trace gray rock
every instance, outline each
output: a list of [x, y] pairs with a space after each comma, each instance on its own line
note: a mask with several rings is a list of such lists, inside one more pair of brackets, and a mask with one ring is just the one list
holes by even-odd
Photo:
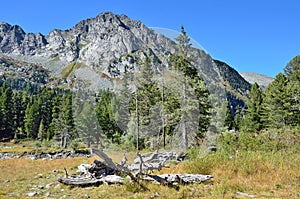
[[[110, 82], [113, 78], [117, 79], [122, 78], [126, 68], [132, 71], [137, 71], [141, 68], [139, 63], [147, 57], [152, 61], [152, 67], [156, 72], [160, 71], [163, 66], [170, 68], [167, 60], [170, 54], [177, 51], [174, 41], [160, 34], [157, 34], [152, 30], [139, 21], [131, 19], [124, 15], [116, 15], [110, 12], [102, 13], [95, 17], [81, 21], [72, 28], [68, 30], [61, 30], [55, 29], [45, 36], [41, 34], [26, 33], [18, 26], [13, 26], [6, 23], [0, 23], [0, 52], [5, 53], [14, 59], [42, 65], [48, 71], [51, 78], [57, 78], [57, 83], [52, 82], [52, 86], [59, 84], [65, 85], [76, 90], [83, 88], [87, 90], [99, 91], [99, 88], [111, 88], [112, 86]], [[226, 97], [225, 93], [224, 80], [220, 73], [219, 69], [208, 54], [200, 49], [192, 49], [189, 55], [194, 58], [193, 64], [197, 69], [210, 90], [216, 93], [221, 98]], [[22, 68], [19, 73], [25, 74], [26, 68]], [[25, 78], [31, 81], [37, 81], [30, 76]], [[78, 63], [77, 67], [70, 67], [72, 63]], [[64, 70], [68, 70], [63, 77], [62, 74]], [[46, 81], [50, 78], [44, 77], [42, 81]]]
[[39, 192], [29, 192], [28, 195], [29, 197], [33, 197], [39, 194], [37, 193]]

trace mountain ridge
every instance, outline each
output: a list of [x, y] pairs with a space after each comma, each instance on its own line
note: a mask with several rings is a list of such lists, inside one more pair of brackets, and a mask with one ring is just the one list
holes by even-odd
[[275, 79], [266, 75], [261, 74], [253, 72], [242, 72], [240, 73], [243, 78], [250, 83], [253, 84], [256, 82], [262, 89], [266, 89], [269, 84]]
[[[8, 56], [13, 59], [41, 65], [49, 72], [50, 76], [59, 79], [54, 83], [49, 81], [48, 84], [57, 85], [64, 84], [73, 89], [78, 89], [81, 87], [92, 90], [98, 90], [101, 88], [110, 88], [114, 87], [112, 79], [122, 77], [126, 68], [132, 71], [139, 71], [141, 67], [139, 63], [147, 57], [150, 58], [154, 70], [158, 72], [163, 68], [172, 69], [168, 62], [169, 56], [177, 52], [176, 43], [162, 34], [158, 34], [153, 30], [144, 25], [141, 21], [131, 19], [125, 15], [116, 15], [110, 12], [100, 13], [100, 14], [93, 18], [82, 20], [69, 29], [65, 30], [54, 29], [47, 35], [29, 33], [25, 33], [21, 27], [17, 25], [10, 25], [6, 23], [0, 23], [0, 50], [2, 55]], [[199, 49], [191, 48], [189, 55], [194, 58], [192, 64], [198, 71], [200, 76], [205, 82], [210, 92], [216, 95], [221, 99], [225, 99], [228, 91], [239, 94], [238, 98], [247, 94], [247, 90], [239, 90], [232, 87], [229, 83], [229, 89], [225, 88], [226, 78], [209, 54]]]

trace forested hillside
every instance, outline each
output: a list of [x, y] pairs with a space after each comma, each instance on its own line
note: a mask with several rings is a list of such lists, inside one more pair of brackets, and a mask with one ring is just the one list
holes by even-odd
[[64, 147], [77, 143], [85, 143], [88, 147], [94, 144], [104, 147], [114, 144], [124, 147], [141, 149], [146, 147], [155, 148], [170, 147], [174, 146], [186, 149], [197, 144], [203, 139], [210, 124], [211, 104], [209, 97], [209, 92], [204, 82], [201, 78], [196, 68], [191, 64], [193, 57], [189, 55], [190, 46], [189, 38], [182, 27], [182, 33], [177, 39], [179, 52], [170, 56], [170, 62], [172, 70], [162, 67], [160, 74], [153, 70], [154, 64], [147, 55], [142, 59], [137, 60], [141, 68], [138, 73], [126, 70], [119, 87], [114, 90], [102, 89], [95, 93], [84, 90], [73, 91], [66, 89], [51, 88], [37, 83], [29, 83], [23, 79], [17, 80], [11, 80], [2, 75], [1, 92], [1, 140], [35, 139], [41, 142]]

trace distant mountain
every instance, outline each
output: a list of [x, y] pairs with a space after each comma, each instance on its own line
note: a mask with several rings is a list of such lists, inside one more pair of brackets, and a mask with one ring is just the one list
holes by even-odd
[[250, 72], [243, 72], [242, 71], [241, 76], [250, 83], [253, 84], [256, 82], [262, 89], [266, 89], [266, 88], [274, 79], [274, 78], [264, 75], [256, 73]]
[[[125, 69], [133, 71], [139, 71], [140, 67], [140, 61], [148, 57], [151, 61], [154, 71], [159, 72], [163, 67], [172, 70], [172, 67], [168, 64], [169, 55], [177, 52], [176, 43], [162, 34], [158, 34], [153, 30], [145, 26], [142, 22], [131, 19], [124, 15], [116, 15], [110, 12], [106, 12], [100, 14], [94, 18], [87, 19], [81, 21], [72, 28], [67, 30], [61, 30], [55, 29], [47, 35], [29, 33], [25, 33], [21, 27], [17, 25], [11, 25], [4, 22], [0, 24], [0, 58], [6, 57], [17, 64], [10, 63], [10, 65], [20, 67], [20, 72], [26, 66], [38, 65], [46, 71], [49, 78], [45, 79], [48, 85], [55, 86], [69, 87], [75, 90], [80, 89], [93, 90], [97, 91], [101, 88], [110, 88], [115, 87], [118, 82], [114, 80], [122, 79]], [[214, 60], [203, 50], [193, 48], [189, 53], [194, 59], [193, 66], [197, 68], [199, 75], [203, 78], [211, 93], [216, 96], [221, 100], [228, 98], [228, 91], [238, 99], [242, 99], [247, 93], [249, 89], [244, 80], [234, 69], [222, 62]], [[9, 68], [3, 65], [0, 68], [0, 75], [8, 75]], [[19, 72], [16, 67], [12, 67], [15, 72]], [[17, 63], [23, 63], [23, 66], [18, 65]], [[28, 81], [35, 81], [29, 78]]]

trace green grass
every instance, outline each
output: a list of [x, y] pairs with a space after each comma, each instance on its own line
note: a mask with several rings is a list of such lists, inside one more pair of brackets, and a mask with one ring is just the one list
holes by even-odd
[[[269, 151], [241, 151], [230, 154], [221, 150], [215, 153], [212, 153], [202, 156], [202, 152], [198, 150], [190, 150], [188, 159], [180, 163], [169, 163], [170, 168], [165, 168], [157, 173], [196, 173], [213, 175], [213, 179], [202, 184], [197, 184], [180, 186], [179, 190], [165, 186], [142, 182], [149, 190], [145, 191], [138, 186], [127, 181], [124, 185], [102, 185], [98, 187], [91, 187], [83, 188], [66, 186], [57, 182], [57, 177], [65, 175], [64, 166], [70, 174], [76, 173], [77, 166], [83, 163], [92, 163], [96, 157], [88, 158], [73, 158], [58, 160], [38, 160], [20, 159], [0, 160], [0, 198], [28, 198], [28, 192], [38, 192], [39, 194], [33, 198], [45, 198], [46, 194], [50, 194], [49, 198], [58, 198], [63, 197], [70, 198], [74, 197], [79, 198], [84, 198], [88, 196], [91, 198], [151, 198], [157, 192], [159, 196], [156, 198], [244, 198], [236, 193], [242, 192], [254, 195], [258, 198], [300, 198], [300, 154], [296, 151], [292, 149], [288, 149], [275, 152]], [[109, 156], [116, 162], [120, 162], [122, 158], [123, 153], [119, 152], [109, 152]], [[6, 145], [18, 150], [22, 147], [23, 142], [16, 145], [7, 142]], [[131, 152], [126, 155], [131, 163], [134, 158], [135, 152]], [[33, 146], [34, 143], [27, 142], [27, 146]], [[44, 188], [37, 188], [41, 186]]]

